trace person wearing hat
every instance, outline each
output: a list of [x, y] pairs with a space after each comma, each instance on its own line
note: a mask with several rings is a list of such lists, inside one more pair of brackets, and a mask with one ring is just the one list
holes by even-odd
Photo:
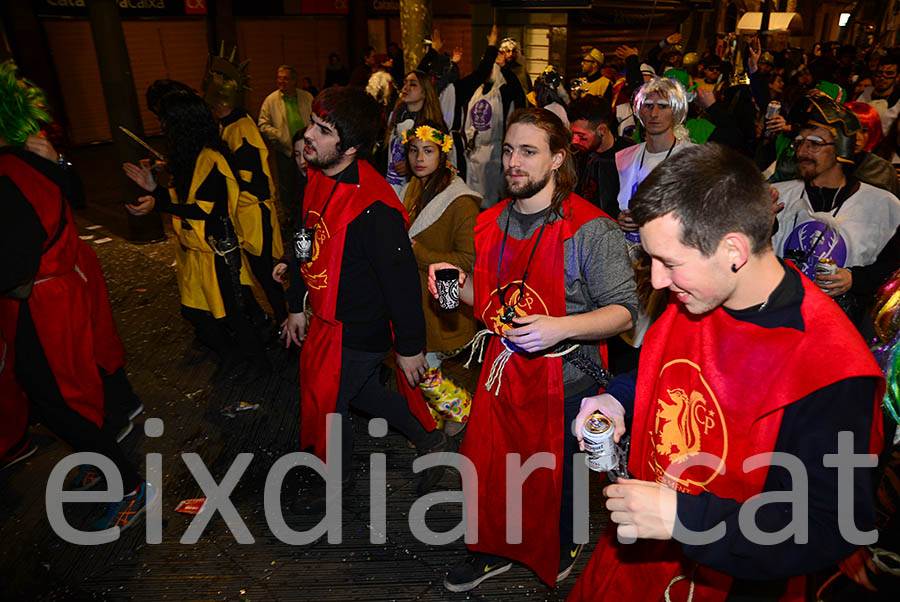
[[592, 48], [583, 57], [581, 63], [582, 71], [585, 77], [587, 90], [586, 94], [604, 97], [611, 101], [612, 83], [608, 78], [602, 75], [601, 70], [604, 60], [604, 54], [596, 48]]
[[[234, 50], [229, 58], [224, 57], [224, 44], [217, 55], [210, 56], [206, 75], [202, 85], [205, 99], [210, 106], [222, 129], [222, 137], [233, 154], [236, 166], [240, 191], [236, 207], [232, 209], [236, 233], [250, 268], [270, 304], [276, 324], [281, 325], [287, 317], [284, 289], [269, 276], [276, 262], [283, 254], [282, 236], [274, 200], [274, 187], [269, 166], [268, 149], [256, 124], [244, 107], [244, 92], [250, 89], [246, 69], [250, 61], [236, 62]], [[282, 200], [287, 216], [292, 222], [294, 197]], [[256, 306], [255, 313], [263, 315], [261, 322], [269, 321]], [[251, 295], [245, 295], [245, 301], [255, 305]]]
[[670, 68], [681, 68], [684, 55], [684, 48], [681, 44], [682, 34], [677, 31], [659, 42], [660, 43], [649, 50], [648, 57], [648, 63], [654, 66], [657, 73], [661, 74]]
[[[793, 260], [798, 269], [838, 302], [858, 327], [864, 324], [866, 307], [883, 279], [889, 275], [895, 259], [878, 257], [882, 250], [894, 236], [900, 223], [900, 201], [893, 194], [857, 180], [852, 174], [857, 134], [861, 131], [859, 120], [854, 113], [823, 94], [810, 94], [798, 109], [799, 132], [792, 143], [797, 162], [797, 178], [774, 185], [785, 208], [777, 214], [777, 229], [771, 242], [777, 256]], [[838, 268], [833, 275], [816, 274], [816, 268], [821, 259], [832, 259]]]

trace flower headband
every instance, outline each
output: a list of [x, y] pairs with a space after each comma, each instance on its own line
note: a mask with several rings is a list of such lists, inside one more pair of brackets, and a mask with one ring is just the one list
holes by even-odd
[[440, 148], [442, 152], [447, 153], [452, 149], [453, 142], [452, 136], [444, 133], [430, 126], [424, 125], [402, 132], [401, 137], [403, 144], [408, 144], [411, 138], [414, 137], [424, 141], [430, 141], [436, 144]]

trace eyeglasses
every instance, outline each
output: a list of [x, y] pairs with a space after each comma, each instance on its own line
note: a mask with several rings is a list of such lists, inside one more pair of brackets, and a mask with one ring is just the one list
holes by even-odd
[[791, 147], [796, 153], [802, 147], [804, 143], [809, 143], [810, 147], [813, 152], [818, 152], [823, 148], [827, 146], [834, 146], [836, 142], [827, 142], [821, 137], [813, 135], [805, 137], [801, 136], [794, 137]]
[[875, 78], [882, 79], [888, 79], [888, 80], [897, 78], [899, 72], [891, 72], [879, 71], [874, 74]]

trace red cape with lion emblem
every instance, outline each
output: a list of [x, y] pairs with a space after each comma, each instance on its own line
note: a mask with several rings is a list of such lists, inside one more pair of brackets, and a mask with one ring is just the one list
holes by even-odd
[[[301, 425], [301, 443], [304, 448], [313, 447], [317, 456], [325, 460], [327, 426], [325, 417], [335, 409], [340, 384], [343, 324], [336, 318], [336, 306], [347, 226], [372, 204], [379, 201], [400, 212], [408, 226], [407, 213], [386, 181], [365, 161], [358, 161], [359, 184], [340, 183], [335, 188], [335, 180], [312, 168], [304, 197], [310, 211], [306, 228], [316, 225], [312, 261], [301, 264], [301, 273], [307, 288], [310, 304], [314, 313], [308, 325], [307, 337], [301, 349], [300, 362]], [[435, 429], [435, 423], [418, 388], [411, 389], [403, 376], [398, 374], [398, 387], [409, 403], [412, 414], [429, 430]], [[333, 196], [323, 218], [322, 213], [329, 196]]]
[[[745, 458], [774, 451], [784, 407], [822, 388], [848, 378], [871, 377], [880, 381], [872, 407], [873, 418], [869, 450], [878, 454], [883, 443], [880, 401], [885, 390], [881, 371], [861, 337], [836, 304], [819, 291], [809, 279], [801, 278], [805, 293], [801, 309], [805, 332], [786, 327], [766, 328], [733, 318], [722, 307], [701, 316], [689, 314], [680, 303], [671, 303], [647, 333], [641, 354], [633, 423], [629, 469], [637, 479], [660, 482], [679, 491], [695, 494], [705, 491], [742, 502], [762, 491], [767, 474], [765, 468], [743, 472]], [[626, 545], [616, 542], [614, 525], [608, 527], [568, 600], [611, 600], [660, 601], [674, 576], [693, 575], [671, 587], [672, 599], [685, 599], [692, 579], [695, 599], [712, 602], [726, 599], [732, 583], [731, 576], [688, 561], [679, 542], [642, 540]], [[782, 600], [804, 600], [805, 577], [792, 577]], [[716, 458], [709, 466], [684, 466], [686, 461], [706, 452]], [[799, 366], [829, 366], [825, 369], [801, 370]]]
[[[469, 546], [473, 550], [506, 557], [527, 564], [546, 582], [553, 586], [558, 572], [560, 543], [558, 525], [561, 504], [564, 426], [562, 358], [546, 358], [539, 354], [514, 353], [505, 366], [498, 396], [484, 388], [494, 359], [503, 351], [505, 338], [491, 336], [474, 398], [467, 433], [460, 451], [475, 465], [478, 481], [477, 499], [471, 499], [468, 508], [477, 508], [478, 542]], [[586, 222], [607, 215], [573, 193], [563, 204], [564, 218], [546, 226], [530, 266], [523, 295], [510, 290], [507, 300], [519, 316], [538, 314], [566, 316], [564, 244]], [[482, 213], [475, 228], [476, 262], [474, 273], [474, 312], [487, 328], [500, 335], [513, 326], [500, 322], [502, 307], [498, 294], [497, 270], [504, 233], [496, 222], [509, 202], [503, 202]], [[537, 468], [525, 480], [521, 487], [522, 512], [507, 511], [507, 461], [511, 454], [518, 454], [521, 465], [541, 459], [539, 453], [551, 453], [555, 458], [555, 469]], [[529, 238], [521, 241], [507, 237], [500, 270], [500, 288], [520, 282], [537, 236], [536, 232]], [[521, 519], [521, 543], [507, 543], [507, 520], [517, 525]], [[474, 516], [468, 516], [471, 528]]]

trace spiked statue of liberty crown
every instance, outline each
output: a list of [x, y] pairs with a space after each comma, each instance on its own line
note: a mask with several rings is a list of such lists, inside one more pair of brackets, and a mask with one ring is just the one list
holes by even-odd
[[211, 105], [219, 105], [231, 108], [243, 108], [245, 92], [249, 91], [249, 75], [245, 72], [250, 62], [249, 58], [238, 64], [235, 59], [237, 47], [232, 48], [230, 55], [226, 59], [224, 41], [220, 44], [219, 55], [209, 55], [206, 73], [202, 85], [204, 99]]

